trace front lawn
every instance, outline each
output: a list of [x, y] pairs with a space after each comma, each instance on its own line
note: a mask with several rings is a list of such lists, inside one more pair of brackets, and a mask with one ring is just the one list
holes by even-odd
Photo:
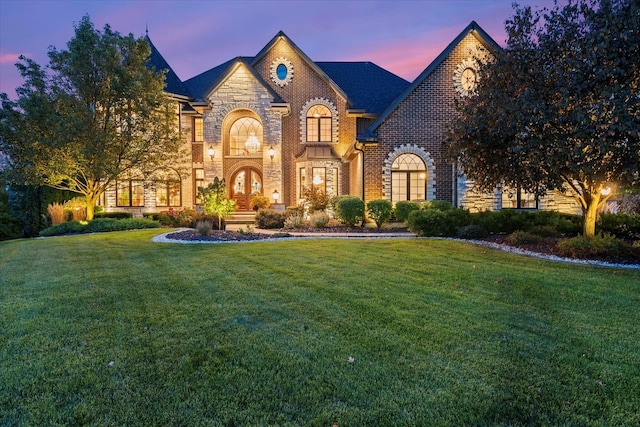
[[150, 242], [157, 229], [89, 235], [0, 242], [0, 425], [117, 425], [342, 426], [583, 425], [640, 425], [640, 271], [565, 264], [527, 258], [459, 242], [422, 239], [308, 239], [244, 243], [181, 245]]

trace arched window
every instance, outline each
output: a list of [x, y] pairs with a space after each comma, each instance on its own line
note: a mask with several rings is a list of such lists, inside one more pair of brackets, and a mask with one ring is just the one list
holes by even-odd
[[250, 117], [244, 117], [235, 121], [231, 127], [229, 135], [229, 155], [234, 156], [258, 156], [262, 154], [263, 138], [263, 127], [259, 121]]
[[414, 154], [400, 154], [394, 161], [391, 168], [392, 188], [392, 203], [409, 200], [426, 200], [426, 194], [427, 172], [425, 163], [420, 157]]
[[306, 138], [307, 142], [332, 142], [332, 118], [330, 109], [324, 105], [320, 104], [317, 104], [308, 109], [306, 116], [306, 130], [307, 134]]

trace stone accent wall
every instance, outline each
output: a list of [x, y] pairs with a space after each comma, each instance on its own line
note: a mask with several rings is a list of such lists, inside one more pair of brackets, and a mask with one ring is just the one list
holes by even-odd
[[[212, 146], [216, 151], [216, 157], [213, 161], [205, 158], [205, 183], [212, 182], [215, 177], [224, 177], [229, 184], [232, 174], [239, 168], [246, 165], [250, 165], [261, 171], [263, 175], [263, 192], [268, 197], [275, 189], [282, 194], [282, 117], [280, 113], [272, 110], [270, 106], [273, 97], [264, 86], [243, 65], [239, 65], [229, 78], [208, 97], [209, 109], [204, 115], [204, 147]], [[250, 116], [259, 120], [263, 127], [263, 145], [261, 158], [242, 159], [224, 156], [228, 151], [227, 133], [234, 121], [243, 116]], [[269, 147], [273, 147], [276, 153], [272, 162], [268, 152]]]

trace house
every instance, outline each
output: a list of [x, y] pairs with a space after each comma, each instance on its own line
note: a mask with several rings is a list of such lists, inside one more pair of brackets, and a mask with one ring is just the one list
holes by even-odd
[[156, 69], [166, 70], [166, 91], [176, 102], [180, 128], [189, 157], [186, 164], [175, 170], [160, 171], [151, 176], [130, 176], [118, 181], [114, 188], [106, 193], [101, 202], [107, 211], [130, 210], [137, 213], [196, 207], [197, 189], [210, 183], [217, 177], [226, 179], [229, 196], [237, 201], [238, 211], [250, 210], [249, 201], [253, 194], [266, 195], [278, 208], [301, 203], [303, 190], [314, 184], [331, 196], [351, 193], [366, 200], [385, 199], [395, 202], [403, 200], [446, 200], [472, 210], [510, 208], [540, 208], [575, 211], [575, 206], [565, 205], [553, 194], [541, 201], [508, 189], [497, 189], [494, 194], [476, 193], [460, 173], [443, 155], [443, 128], [455, 115], [454, 98], [470, 95], [480, 74], [474, 58], [501, 48], [473, 21], [449, 45], [412, 83], [370, 62], [313, 62], [285, 33], [279, 32], [254, 57], [239, 56], [182, 82], [147, 36], [152, 51], [150, 62]]

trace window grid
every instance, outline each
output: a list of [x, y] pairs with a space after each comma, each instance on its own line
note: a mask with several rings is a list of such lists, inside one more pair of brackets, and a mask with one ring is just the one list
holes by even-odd
[[123, 180], [116, 183], [116, 205], [119, 207], [140, 207], [144, 206], [144, 186], [142, 180]]

